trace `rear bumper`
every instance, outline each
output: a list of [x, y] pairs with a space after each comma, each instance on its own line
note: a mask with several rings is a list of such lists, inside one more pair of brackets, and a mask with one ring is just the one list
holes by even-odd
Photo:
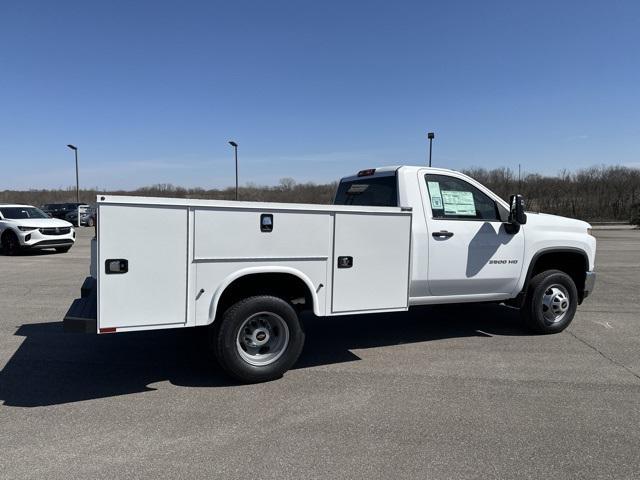
[[63, 321], [64, 332], [87, 333], [97, 333], [97, 292], [95, 279], [87, 276], [81, 288], [81, 297], [74, 300], [66, 314]]
[[584, 288], [583, 294], [583, 298], [587, 297], [592, 293], [595, 286], [596, 276], [596, 272], [594, 271], [589, 271], [587, 272], [586, 272]]

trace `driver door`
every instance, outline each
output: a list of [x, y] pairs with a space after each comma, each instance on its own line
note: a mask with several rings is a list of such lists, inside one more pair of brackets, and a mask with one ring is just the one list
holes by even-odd
[[502, 217], [506, 219], [506, 210], [484, 192], [461, 177], [449, 174], [424, 174], [420, 179], [429, 237], [428, 285], [431, 295], [440, 296], [510, 293], [515, 289], [521, 273], [524, 253], [524, 232], [521, 228], [517, 233], [507, 233]]

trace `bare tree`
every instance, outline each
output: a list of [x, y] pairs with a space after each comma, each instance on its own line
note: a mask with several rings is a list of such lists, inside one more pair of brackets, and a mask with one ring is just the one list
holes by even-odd
[[[640, 169], [618, 166], [598, 166], [571, 172], [563, 169], [557, 176], [543, 176], [539, 174], [524, 174], [520, 188], [517, 177], [510, 168], [487, 169], [483, 168], [472, 168], [464, 171], [506, 200], [512, 193], [521, 193], [525, 196], [528, 209], [593, 221], [629, 221], [633, 218], [640, 223]], [[240, 187], [240, 198], [245, 201], [290, 202], [327, 204], [332, 202], [338, 183], [321, 184], [307, 183], [301, 184], [288, 177], [280, 180], [278, 186], [264, 186], [249, 184]], [[98, 193], [167, 197], [230, 200], [234, 199], [234, 188], [217, 189], [185, 188], [168, 184], [158, 184], [131, 191], [118, 191], [100, 192], [96, 189], [81, 190], [80, 195], [81, 202], [94, 203]], [[22, 203], [38, 205], [48, 203], [75, 202], [75, 187], [56, 190], [0, 191], [0, 203]]]

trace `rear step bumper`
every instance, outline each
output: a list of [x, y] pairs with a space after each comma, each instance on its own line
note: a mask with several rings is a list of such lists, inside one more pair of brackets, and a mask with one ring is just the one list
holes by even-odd
[[95, 290], [96, 286], [96, 279], [90, 276], [86, 277], [81, 287], [81, 297], [84, 298], [88, 297]]
[[81, 290], [81, 297], [74, 300], [66, 314], [63, 321], [64, 332], [91, 333], [97, 333], [97, 292], [95, 279], [91, 277], [87, 277], [83, 283]]

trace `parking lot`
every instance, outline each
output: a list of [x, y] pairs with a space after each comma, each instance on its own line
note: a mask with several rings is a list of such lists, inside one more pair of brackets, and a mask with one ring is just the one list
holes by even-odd
[[640, 231], [598, 230], [597, 282], [594, 294], [584, 302], [569, 330], [554, 336], [532, 336], [520, 326], [516, 310], [495, 305], [416, 308], [405, 314], [304, 319], [308, 342], [298, 365], [278, 381], [256, 385], [237, 385], [225, 378], [208, 358], [201, 330], [156, 331], [102, 336], [63, 333], [61, 319], [88, 272], [89, 242], [93, 229], [82, 228], [77, 245], [67, 254], [42, 253], [0, 258], [0, 478], [238, 478], [561, 478], [638, 478], [640, 466]]

